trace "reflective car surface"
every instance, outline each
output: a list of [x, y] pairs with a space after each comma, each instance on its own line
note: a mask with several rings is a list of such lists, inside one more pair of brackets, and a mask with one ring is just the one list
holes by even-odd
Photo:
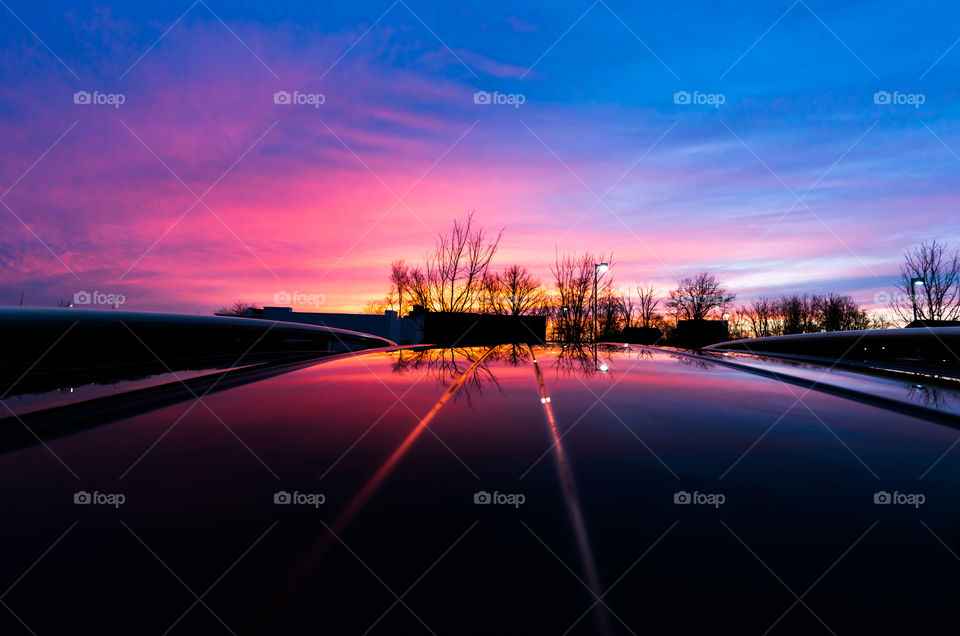
[[[392, 348], [303, 362], [247, 383], [186, 398], [70, 433], [68, 428], [0, 456], [3, 478], [2, 633], [86, 631], [136, 633], [528, 634], [753, 633], [929, 633], [951, 626], [960, 592], [960, 432], [955, 428], [958, 394], [950, 385], [867, 375], [814, 364], [620, 345], [595, 349], [513, 346], [454, 349]], [[65, 420], [83, 415], [81, 403], [57, 414]]]

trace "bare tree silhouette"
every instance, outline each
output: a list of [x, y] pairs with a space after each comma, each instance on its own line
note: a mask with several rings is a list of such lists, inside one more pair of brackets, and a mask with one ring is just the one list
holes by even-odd
[[394, 261], [391, 265], [390, 281], [391, 287], [388, 297], [389, 301], [388, 305], [392, 307], [395, 305], [399, 317], [404, 315], [403, 310], [405, 298], [408, 296], [410, 283], [410, 266], [402, 259]]
[[478, 309], [483, 303], [486, 290], [490, 283], [490, 263], [498, 248], [503, 232], [503, 228], [495, 235], [474, 224], [474, 213], [470, 212], [464, 221], [455, 220], [450, 233], [438, 235], [434, 249], [425, 255], [425, 265], [410, 266], [403, 259], [392, 262], [390, 273], [390, 286], [385, 303], [388, 307], [397, 307], [398, 314], [402, 316], [404, 307], [419, 306], [433, 311], [448, 312], [469, 312]]
[[[592, 318], [596, 264], [601, 262], [612, 263], [612, 254], [599, 254], [585, 253], [581, 255], [567, 254], [562, 256], [558, 254], [554, 265], [551, 269], [556, 286], [555, 327], [554, 332], [562, 342], [582, 342], [592, 331]], [[612, 278], [608, 271], [599, 275], [597, 293], [600, 298], [611, 294]]]
[[225, 305], [215, 309], [214, 313], [221, 314], [226, 314], [241, 315], [246, 313], [248, 309], [252, 308], [255, 309], [259, 309], [260, 307], [257, 303], [253, 303], [241, 300], [238, 300], [231, 305]]
[[678, 283], [678, 287], [670, 292], [670, 298], [666, 304], [673, 309], [678, 319], [697, 320], [706, 319], [714, 310], [721, 311], [728, 307], [737, 295], [729, 291], [717, 280], [715, 276], [707, 272], [702, 272], [692, 277], [684, 278]]
[[778, 308], [781, 316], [783, 334], [799, 334], [817, 331], [812, 302], [808, 295], [794, 295], [789, 297], [785, 296], [780, 299]]
[[655, 321], [658, 316], [656, 310], [662, 299], [657, 295], [657, 291], [652, 284], [644, 283], [636, 288], [638, 299], [637, 304], [638, 326], [648, 328], [654, 326]]
[[738, 311], [745, 321], [752, 337], [766, 337], [782, 334], [782, 324], [776, 300], [771, 299], [761, 296], [748, 306], [741, 306]]
[[748, 306], [740, 306], [734, 319], [742, 322], [742, 336], [762, 337], [829, 331], [840, 331], [879, 328], [890, 326], [882, 317], [872, 318], [851, 296], [829, 294], [825, 295], [801, 295], [783, 296], [778, 299], [760, 297]]
[[501, 273], [487, 273], [482, 282], [483, 296], [481, 304], [483, 310], [489, 313], [504, 315], [530, 315], [543, 313], [547, 293], [542, 287], [541, 281], [532, 275], [526, 267], [517, 264], [506, 267]]
[[437, 311], [456, 312], [469, 311], [474, 308], [484, 276], [488, 273], [490, 262], [497, 250], [503, 233], [502, 228], [494, 238], [484, 228], [474, 227], [474, 213], [470, 212], [464, 222], [454, 221], [451, 233], [438, 235], [434, 252], [428, 255], [426, 261], [426, 275], [432, 308]]
[[620, 294], [618, 298], [618, 302], [620, 306], [621, 319], [624, 327], [630, 327], [637, 326], [635, 323], [639, 322], [638, 311], [638, 303], [628, 291]]
[[[921, 320], [935, 321], [960, 319], [960, 255], [955, 251], [950, 254], [946, 243], [935, 240], [929, 243], [925, 242], [904, 254], [904, 262], [901, 268], [901, 275], [895, 286], [899, 292], [891, 301], [890, 308], [904, 323], [913, 321], [914, 299], [916, 303], [917, 317]], [[922, 279], [923, 285], [913, 285], [913, 279]]]
[[870, 328], [870, 320], [865, 311], [849, 296], [830, 294], [826, 296], [813, 296], [811, 304], [818, 330], [823, 331], [841, 331], [865, 329]]

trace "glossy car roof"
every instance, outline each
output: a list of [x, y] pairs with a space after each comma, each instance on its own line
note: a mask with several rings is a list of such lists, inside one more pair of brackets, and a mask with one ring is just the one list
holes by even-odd
[[[73, 624], [133, 621], [137, 613], [154, 612], [172, 623], [195, 600], [177, 580], [200, 593], [216, 581], [209, 612], [198, 606], [182, 619], [186, 630], [224, 623], [237, 631], [275, 633], [309, 621], [336, 632], [349, 631], [487, 633], [507, 623], [515, 633], [612, 633], [671, 628], [677, 632], [720, 623], [763, 633], [812, 583], [817, 587], [806, 599], [817, 618], [799, 606], [777, 622], [783, 630], [811, 631], [823, 621], [839, 634], [870, 626], [905, 627], [948, 615], [957, 591], [955, 494], [960, 462], [951, 450], [959, 434], [948, 424], [960, 404], [954, 390], [808, 364], [624, 346], [585, 349], [507, 347], [382, 350], [333, 358], [158, 408], [1, 456], [6, 479], [0, 487], [14, 523], [0, 529], [0, 538], [23, 552], [4, 556], [5, 571], [21, 572], [66, 529], [65, 537], [8, 601], [38, 629], [60, 625], [26, 590], [65, 599]], [[73, 496], [78, 490], [125, 494], [122, 507], [74, 505]], [[926, 507], [874, 503], [878, 494], [923, 493]], [[90, 608], [91, 598], [107, 591], [120, 607], [107, 619]], [[877, 606], [911, 608], [875, 617], [861, 610]], [[274, 503], [281, 492], [300, 501]], [[181, 596], [180, 605], [155, 600]], [[891, 556], [889, 545], [909, 546]]]

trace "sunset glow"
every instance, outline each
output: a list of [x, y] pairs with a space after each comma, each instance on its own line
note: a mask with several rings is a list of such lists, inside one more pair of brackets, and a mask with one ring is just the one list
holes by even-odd
[[557, 251], [613, 251], [617, 286], [649, 281], [666, 290], [680, 277], [709, 268], [745, 300], [762, 293], [848, 293], [873, 311], [877, 294], [890, 293], [904, 251], [925, 239], [957, 239], [958, 139], [954, 79], [960, 61], [952, 18], [935, 9], [891, 3], [754, 3], [750, 12], [706, 2], [656, 7], [617, 3], [423, 5], [408, 3], [268, 8], [245, 3], [202, 2], [141, 10], [125, 4], [81, 3], [71, 9], [11, 0], [0, 26], [3, 37], [0, 133], [5, 142], [0, 157], [0, 303], [51, 306], [81, 290], [124, 294], [126, 309], [204, 313], [239, 298], [270, 306], [285, 294], [322, 298], [322, 304], [291, 303], [306, 311], [355, 311], [386, 293], [389, 262], [400, 257], [417, 262], [451, 221], [473, 210], [484, 227], [505, 230], [495, 266], [523, 263], [546, 281]]

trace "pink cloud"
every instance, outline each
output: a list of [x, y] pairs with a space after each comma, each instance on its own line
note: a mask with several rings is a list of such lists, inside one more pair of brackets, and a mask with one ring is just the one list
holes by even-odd
[[[593, 197], [604, 192], [669, 125], [617, 107], [597, 106], [584, 124], [564, 107], [526, 106], [524, 111], [479, 109], [472, 102], [473, 86], [412, 67], [385, 70], [375, 64], [366, 41], [320, 79], [358, 34], [310, 35], [295, 54], [286, 44], [301, 34], [295, 28], [263, 29], [236, 24], [244, 39], [280, 77], [279, 81], [216, 21], [185, 21], [122, 80], [116, 79], [143, 51], [118, 48], [117, 73], [76, 83], [56, 62], [30, 49], [7, 50], [0, 59], [7, 81], [0, 88], [7, 109], [0, 119], [0, 132], [9, 143], [0, 160], [4, 191], [75, 122], [80, 122], [4, 199], [80, 278], [78, 282], [8, 211], [0, 208], [0, 292], [26, 287], [45, 303], [82, 289], [123, 290], [130, 309], [204, 311], [239, 298], [270, 304], [280, 291], [324, 295], [327, 310], [354, 310], [385, 293], [387, 266], [396, 258], [418, 261], [433, 242], [433, 235], [472, 209], [488, 228], [507, 227], [497, 264], [524, 263], [547, 282], [555, 251], [615, 251], [615, 278], [629, 287], [644, 279], [668, 287], [677, 276], [708, 268], [751, 292], [765, 289], [764, 274], [775, 270], [792, 280], [866, 276], [858, 257], [882, 274], [893, 273], [903, 244], [915, 241], [896, 215], [906, 209], [922, 210], [947, 224], [958, 200], [952, 194], [891, 189], [875, 197], [863, 192], [878, 181], [854, 165], [811, 193], [809, 204], [855, 253], [855, 258], [800, 205], [764, 234], [794, 199], [735, 139], [693, 145], [671, 137], [631, 170], [604, 199], [627, 227]], [[125, 92], [128, 101], [119, 109], [74, 105], [73, 91], [83, 88]], [[494, 77], [516, 78], [524, 69], [461, 50], [465, 62]], [[274, 104], [277, 90], [323, 93], [327, 101], [319, 108]], [[125, 33], [131, 26], [105, 14], [77, 26], [89, 33]], [[785, 180], [800, 192], [815, 179], [783, 169]], [[199, 204], [177, 222], [196, 200], [178, 178], [198, 195], [217, 183], [204, 200], [223, 223]], [[603, 128], [612, 114], [637, 126], [613, 131]], [[370, 47], [382, 46], [388, 34], [371, 34]], [[854, 201], [828, 195], [849, 190], [858, 193]], [[409, 189], [403, 205], [394, 198]]]

